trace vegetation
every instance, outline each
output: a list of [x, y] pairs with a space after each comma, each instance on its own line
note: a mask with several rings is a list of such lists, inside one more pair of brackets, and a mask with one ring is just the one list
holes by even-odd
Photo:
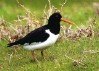
[[[57, 43], [46, 50], [45, 49], [44, 55], [45, 53], [45, 59], [42, 58], [39, 51], [36, 51], [38, 61], [36, 62], [31, 62], [31, 55], [30, 51], [28, 51], [22, 48], [22, 46], [17, 46], [13, 48], [8, 48], [7, 45], [8, 42], [15, 41], [15, 40], [20, 38], [27, 34], [28, 32], [40, 26], [45, 24], [43, 19], [47, 20], [46, 15], [44, 12], [45, 11], [48, 15], [49, 6], [49, 2], [46, 0], [39, 1], [37, 0], [29, 0], [27, 1], [19, 0], [19, 4], [17, 0], [1, 0], [0, 3], [0, 71], [99, 71], [99, 27], [99, 4], [97, 8], [96, 3], [97, 5], [99, 1], [97, 0], [86, 0], [78, 1], [76, 0], [72, 1], [67, 0], [65, 5], [64, 5], [61, 10], [61, 4], [65, 3], [64, 2], [64, 0], [58, 0], [60, 1], [54, 0], [50, 0], [52, 5], [56, 6], [55, 7], [53, 10], [56, 8], [61, 11], [61, 13], [63, 17], [71, 19], [77, 25], [70, 26], [64, 24], [66, 23], [61, 22], [62, 27], [61, 30], [61, 35]], [[66, 31], [70, 30], [69, 33]], [[45, 7], [46, 5], [46, 9]]]

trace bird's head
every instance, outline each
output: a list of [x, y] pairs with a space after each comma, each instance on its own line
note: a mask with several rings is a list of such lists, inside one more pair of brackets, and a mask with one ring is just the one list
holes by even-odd
[[73, 24], [73, 22], [72, 22], [67, 19], [62, 18], [61, 14], [58, 12], [54, 13], [49, 17], [48, 23], [51, 23], [49, 24], [54, 23], [60, 23], [60, 21], [63, 21], [70, 24]]
[[49, 18], [48, 22], [51, 23], [60, 23], [62, 17], [60, 13], [58, 12], [54, 13], [53, 13]]

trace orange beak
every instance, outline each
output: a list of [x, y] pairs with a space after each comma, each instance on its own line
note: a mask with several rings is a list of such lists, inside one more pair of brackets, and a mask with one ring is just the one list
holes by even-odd
[[72, 25], [75, 24], [67, 19], [61, 18], [61, 21], [63, 21]]

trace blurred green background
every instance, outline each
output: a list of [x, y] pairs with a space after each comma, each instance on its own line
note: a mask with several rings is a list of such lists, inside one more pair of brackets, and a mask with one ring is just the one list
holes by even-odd
[[[79, 23], [78, 18], [80, 18], [85, 19], [89, 17], [90, 15], [90, 18], [93, 14], [93, 10], [92, 6], [93, 2], [98, 2], [98, 0], [67, 0], [67, 2], [65, 6], [64, 7], [63, 12], [65, 17], [69, 17], [68, 16], [72, 19], [74, 19], [75, 23], [77, 20]], [[17, 0], [4, 0], [0, 0], [0, 16], [5, 16], [3, 17], [7, 20], [11, 20], [10, 21], [17, 18], [16, 14], [17, 15], [24, 15], [25, 12], [24, 11], [20, 6], [17, 1]], [[24, 5], [24, 6], [36, 15], [38, 16], [36, 17], [42, 17], [43, 11], [45, 7], [46, 4], [48, 7], [48, 0], [40, 0], [42, 1], [36, 0], [18, 0], [20, 2], [20, 4]], [[59, 5], [63, 4], [64, 0], [50, 0], [52, 4], [53, 5], [57, 8], [60, 9], [61, 6]], [[84, 8], [85, 8], [87, 9], [83, 11]], [[80, 17], [80, 16], [77, 15], [84, 15]]]
[[[82, 24], [86, 27], [87, 22], [91, 19], [95, 18], [96, 23], [93, 29], [96, 33], [95, 32], [95, 37], [91, 38], [92, 39], [84, 37], [83, 37], [76, 41], [68, 40], [67, 39], [61, 40], [50, 48], [46, 50], [45, 54], [47, 58], [46, 60], [43, 60], [40, 55], [40, 52], [37, 52], [37, 56], [39, 60], [39, 62], [34, 62], [34, 63], [29, 60], [31, 60], [31, 56], [29, 52], [21, 48], [20, 47], [17, 53], [16, 51], [13, 55], [12, 52], [14, 52], [14, 50], [6, 47], [8, 41], [2, 40], [0, 42], [0, 71], [99, 71], [99, 52], [94, 53], [90, 53], [90, 51], [90, 50], [99, 51], [99, 34], [98, 36], [99, 28], [99, 15], [97, 14], [96, 14], [96, 10], [94, 6], [93, 7], [93, 3], [99, 3], [99, 0], [67, 0], [67, 2], [65, 6], [63, 8], [62, 12], [61, 12], [63, 17], [71, 19], [74, 22], [80, 27]], [[17, 19], [17, 16], [22, 15], [24, 16], [26, 12], [18, 3], [17, 0], [0, 0], [0, 18], [2, 18], [7, 21], [13, 23], [13, 21]], [[24, 5], [25, 7], [26, 8], [30, 10], [40, 21], [44, 15], [43, 16], [43, 11], [45, 7], [46, 4], [48, 9], [48, 0], [19, 0], [20, 4]], [[63, 4], [64, 0], [50, 0], [52, 5], [53, 5], [60, 10], [61, 4]], [[82, 52], [88, 49], [89, 53], [84, 53]], [[11, 30], [8, 23], [4, 23], [7, 24], [8, 24], [7, 28], [8, 26]], [[75, 62], [75, 60], [78, 60], [78, 63]], [[12, 58], [10, 58], [11, 56], [12, 54]], [[95, 17], [96, 16], [96, 19]], [[67, 57], [68, 56], [70, 57]]]

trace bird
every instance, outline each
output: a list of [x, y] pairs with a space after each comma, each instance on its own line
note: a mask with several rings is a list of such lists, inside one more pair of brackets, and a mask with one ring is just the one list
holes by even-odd
[[32, 59], [35, 60], [36, 60], [35, 52], [33, 51], [37, 50], [40, 50], [41, 52], [42, 58], [44, 56], [43, 51], [47, 48], [49, 47], [47, 46], [50, 46], [54, 44], [55, 44], [55, 43], [57, 40], [59, 36], [60, 30], [60, 22], [62, 21], [66, 22], [70, 24], [74, 24], [72, 22], [67, 19], [62, 18], [62, 14], [61, 16], [60, 12], [56, 12], [54, 13], [50, 16], [48, 20], [48, 24], [47, 24], [35, 29], [35, 30], [32, 31], [22, 38], [19, 39], [14, 42], [9, 43], [8, 42], [7, 47], [11, 47], [15, 45], [23, 45], [23, 48], [27, 50], [30, 50], [32, 53]]

